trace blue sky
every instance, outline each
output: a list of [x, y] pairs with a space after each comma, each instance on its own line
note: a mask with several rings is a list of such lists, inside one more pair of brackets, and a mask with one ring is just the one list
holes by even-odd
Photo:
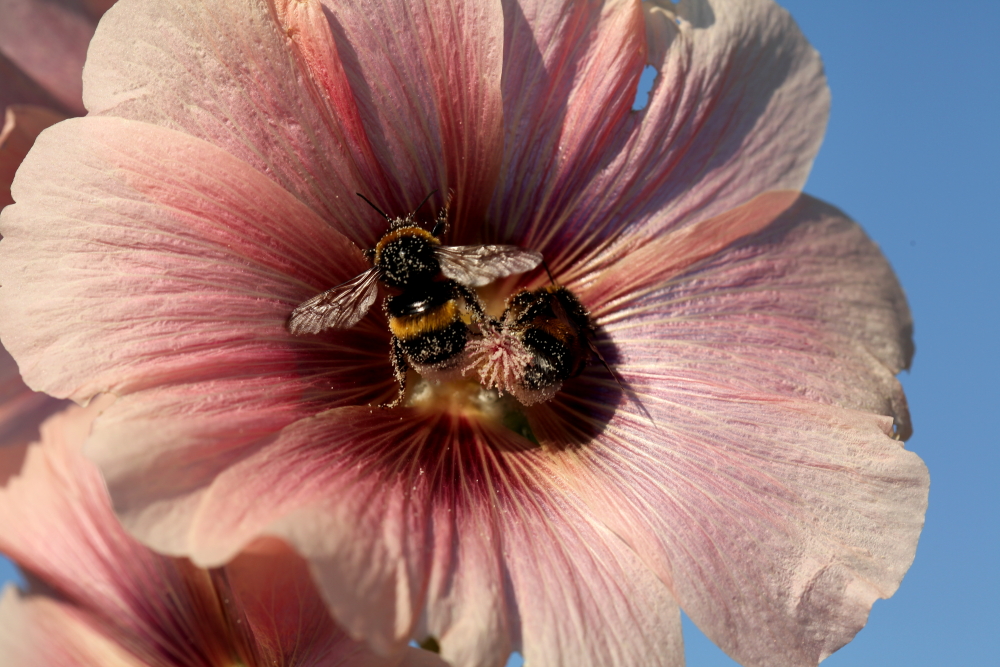
[[[1000, 452], [990, 416], [997, 407], [1000, 372], [998, 292], [1000, 285], [1000, 57], [996, 28], [1000, 23], [1000, 3], [884, 0], [851, 4], [802, 0], [783, 1], [824, 58], [833, 95], [833, 111], [827, 136], [806, 191], [837, 205], [864, 225], [892, 262], [909, 297], [916, 324], [917, 353], [912, 371], [903, 376], [916, 431], [907, 446], [921, 455], [930, 467], [932, 483], [927, 523], [914, 564], [894, 598], [876, 603], [869, 623], [856, 640], [824, 662], [824, 667], [879, 665], [917, 667], [995, 664], [1000, 648], [1000, 490]], [[687, 622], [685, 632], [690, 667], [730, 667], [736, 665]], [[8, 578], [12, 570], [0, 562], [0, 578]]]

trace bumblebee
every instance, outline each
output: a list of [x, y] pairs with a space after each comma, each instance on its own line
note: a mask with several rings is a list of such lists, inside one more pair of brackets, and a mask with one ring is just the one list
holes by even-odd
[[497, 278], [534, 269], [541, 261], [541, 254], [506, 245], [445, 246], [439, 238], [446, 228], [447, 206], [439, 213], [431, 232], [418, 225], [415, 214], [423, 204], [405, 216], [392, 219], [360, 194], [389, 224], [389, 228], [372, 250], [365, 251], [373, 267], [354, 278], [307, 300], [293, 310], [286, 325], [293, 335], [318, 333], [328, 329], [345, 329], [354, 326], [367, 313], [377, 296], [380, 283], [397, 292], [383, 301], [391, 336], [391, 360], [399, 388], [398, 397], [386, 407], [398, 405], [403, 398], [407, 371], [411, 366], [421, 373], [450, 367], [464, 351], [470, 332], [463, 315], [470, 310], [473, 319], [484, 322], [486, 315], [478, 297], [471, 288], [485, 285]]
[[552, 285], [534, 290], [522, 290], [509, 297], [500, 325], [520, 340], [531, 356], [520, 378], [520, 383], [530, 392], [556, 392], [563, 381], [579, 376], [594, 356], [603, 360], [593, 342], [596, 331], [588, 312], [572, 292], [561, 286]]

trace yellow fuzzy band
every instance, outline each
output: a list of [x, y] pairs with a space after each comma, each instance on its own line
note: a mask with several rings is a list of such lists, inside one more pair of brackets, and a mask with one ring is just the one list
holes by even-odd
[[455, 300], [451, 300], [428, 313], [391, 318], [389, 323], [392, 334], [399, 339], [404, 340], [416, 337], [422, 334], [445, 329], [460, 316]]
[[439, 240], [426, 230], [416, 226], [408, 226], [393, 230], [385, 234], [377, 243], [375, 249], [375, 253], [376, 263], [381, 252], [386, 245], [402, 237], [409, 236], [423, 238], [435, 245], [439, 245]]

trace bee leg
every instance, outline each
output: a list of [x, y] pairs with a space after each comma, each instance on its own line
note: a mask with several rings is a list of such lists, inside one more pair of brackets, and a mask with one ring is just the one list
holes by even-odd
[[475, 319], [490, 326], [495, 330], [499, 328], [499, 322], [486, 314], [485, 307], [475, 291], [457, 282], [453, 282], [453, 295], [462, 299], [473, 313]]
[[435, 222], [435, 224], [431, 233], [435, 237], [441, 237], [447, 230], [447, 222], [446, 218], [447, 214], [447, 210], [443, 210], [438, 216]]
[[402, 403], [405, 394], [406, 382], [406, 377], [409, 366], [406, 356], [402, 349], [400, 342], [394, 335], [391, 339], [391, 359], [395, 375], [399, 388], [397, 397], [393, 401], [381, 405], [380, 407], [387, 408], [391, 408], [396, 407]]
[[448, 231], [448, 224], [447, 220], [448, 216], [448, 212], [452, 198], [453, 192], [449, 190], [444, 206], [438, 214], [433, 228], [432, 235], [436, 237], [440, 237]]

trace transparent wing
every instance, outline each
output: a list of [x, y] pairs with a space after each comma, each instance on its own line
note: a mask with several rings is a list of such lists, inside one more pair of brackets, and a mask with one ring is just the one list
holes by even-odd
[[500, 277], [532, 270], [542, 262], [542, 256], [539, 252], [525, 250], [515, 246], [503, 245], [475, 245], [471, 246], [439, 246], [436, 250], [436, 256], [440, 263], [442, 272], [445, 276], [462, 284], [474, 287], [485, 285]]
[[351, 328], [367, 313], [377, 296], [380, 271], [374, 267], [354, 278], [307, 300], [293, 310], [287, 324], [289, 331], [294, 335], [318, 333], [331, 328]]

